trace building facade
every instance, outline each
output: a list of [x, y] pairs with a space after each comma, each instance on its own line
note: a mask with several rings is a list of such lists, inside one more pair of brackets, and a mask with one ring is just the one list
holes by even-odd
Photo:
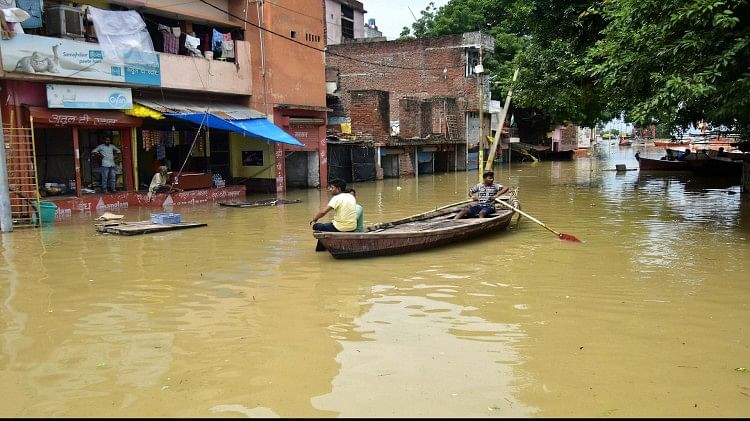
[[[477, 164], [477, 151], [481, 138], [490, 135], [490, 94], [488, 82], [480, 67], [483, 56], [494, 50], [494, 39], [487, 34], [476, 32], [416, 40], [374, 41], [366, 39], [328, 47], [327, 63], [328, 99], [330, 126], [349, 125], [354, 133], [361, 124], [355, 105], [361, 96], [360, 91], [382, 90], [388, 94], [387, 118], [390, 134], [396, 137], [380, 145], [381, 168], [385, 176], [403, 174], [401, 169], [388, 169], [398, 163], [417, 162], [416, 171], [426, 156], [406, 159], [392, 155], [400, 155], [407, 144], [422, 144], [423, 151], [440, 151], [425, 143], [424, 139], [441, 137], [452, 145], [453, 164], [447, 167], [453, 169], [471, 168]], [[480, 130], [480, 102], [482, 110], [482, 125]]]
[[[159, 0], [147, 3], [129, 2], [63, 5], [44, 2], [43, 10], [29, 11], [32, 19], [10, 23], [0, 45], [3, 68], [0, 74], [1, 108], [14, 218], [28, 217], [37, 193], [58, 204], [58, 216], [139, 205], [186, 204], [244, 196], [247, 190], [283, 191], [291, 186], [315, 186], [325, 179], [325, 87], [323, 47], [323, 4], [295, 1], [248, 3], [242, 0], [212, 0], [207, 3], [181, 3]], [[116, 165], [116, 194], [101, 194], [100, 164], [92, 152], [108, 136], [119, 149]], [[139, 47], [127, 49], [103, 41], [114, 19], [125, 19], [119, 25], [143, 25]], [[173, 173], [172, 183], [183, 191], [147, 200], [145, 193], [155, 171], [162, 164]], [[138, 8], [137, 19], [127, 14], [128, 10]], [[295, 168], [294, 176], [288, 178], [286, 169]], [[301, 171], [298, 162], [308, 164]]]
[[326, 45], [335, 45], [345, 43], [357, 39], [365, 37], [364, 15], [366, 12], [361, 2], [354, 0], [325, 0], [326, 41]]

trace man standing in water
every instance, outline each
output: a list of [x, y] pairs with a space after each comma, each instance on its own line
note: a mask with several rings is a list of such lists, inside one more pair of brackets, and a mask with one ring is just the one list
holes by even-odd
[[508, 191], [510, 187], [506, 187], [494, 183], [494, 171], [485, 171], [483, 174], [483, 183], [479, 183], [469, 190], [469, 197], [478, 201], [478, 204], [462, 209], [453, 219], [461, 219], [465, 217], [478, 217], [483, 218], [492, 215], [495, 211], [495, 199]]
[[[340, 179], [335, 179], [330, 182], [328, 190], [332, 192], [333, 196], [325, 207], [314, 216], [310, 222], [314, 231], [345, 232], [349, 232], [354, 231], [357, 227], [357, 223], [356, 200], [354, 196], [346, 192], [346, 182]], [[326, 223], [317, 223], [318, 220], [327, 214], [330, 210], [334, 210], [334, 214], [332, 222]]]

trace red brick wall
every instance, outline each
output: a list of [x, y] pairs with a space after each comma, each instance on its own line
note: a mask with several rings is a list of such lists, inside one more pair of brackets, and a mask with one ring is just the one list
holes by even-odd
[[327, 66], [339, 68], [339, 94], [342, 100], [345, 112], [349, 113], [351, 105], [349, 92], [374, 88], [390, 92], [390, 120], [401, 120], [398, 102], [403, 97], [429, 98], [434, 96], [449, 97], [456, 97], [459, 127], [459, 132], [463, 134], [464, 111], [477, 111], [476, 77], [465, 77], [465, 49], [462, 35], [449, 35], [430, 39], [351, 43], [327, 46], [330, 53], [326, 55]]
[[389, 112], [389, 93], [384, 91], [376, 90], [362, 90], [360, 91], [351, 91], [351, 106], [350, 113], [352, 124], [352, 132], [358, 139], [375, 142], [377, 144], [386, 145], [390, 137], [390, 124], [388, 116]]
[[560, 150], [570, 150], [577, 149], [577, 125], [567, 125], [561, 128], [561, 141]]
[[403, 153], [399, 155], [399, 176], [415, 175], [414, 167], [414, 163], [413, 148], [406, 148], [407, 150]]

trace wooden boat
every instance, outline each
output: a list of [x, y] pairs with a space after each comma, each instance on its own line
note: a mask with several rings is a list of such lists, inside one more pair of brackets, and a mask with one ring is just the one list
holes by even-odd
[[660, 140], [654, 140], [653, 142], [655, 146], [660, 147], [678, 147], [687, 145], [691, 143], [691, 139], [687, 139], [687, 140], [678, 141]]
[[709, 156], [708, 159], [697, 161], [690, 161], [689, 163], [693, 166], [692, 171], [698, 175], [707, 176], [717, 176], [742, 177], [743, 161], [729, 157]]
[[442, 209], [438, 209], [395, 221], [372, 225], [366, 228], [365, 232], [313, 232], [314, 237], [319, 240], [317, 251], [328, 250], [334, 258], [358, 258], [402, 254], [436, 247], [474, 238], [503, 230], [508, 226], [515, 212], [497, 205], [497, 212], [489, 218], [470, 218], [454, 220], [454, 216], [463, 208], [469, 205], [472, 201], [465, 201]]
[[534, 160], [534, 158], [544, 161], [555, 161], [572, 160], [575, 155], [575, 150], [571, 150], [553, 151], [551, 146], [539, 145], [535, 145], [520, 142], [511, 144], [511, 152], [512, 160], [515, 161]]
[[550, 149], [536, 151], [540, 160], [545, 161], [568, 161], [574, 158], [576, 153], [575, 150], [562, 150], [554, 151]]
[[690, 171], [691, 169], [689, 162], [683, 161], [660, 159], [654, 159], [641, 157], [638, 159], [639, 165], [639, 169], [642, 171]]
[[[640, 170], [645, 171], [691, 171], [696, 174], [703, 176], [741, 176], [743, 163], [741, 159], [733, 159], [730, 157], [725, 157], [713, 156], [704, 150], [692, 153], [683, 161], [671, 159], [653, 159], [641, 157], [637, 157]], [[668, 149], [668, 155], [671, 150]]]

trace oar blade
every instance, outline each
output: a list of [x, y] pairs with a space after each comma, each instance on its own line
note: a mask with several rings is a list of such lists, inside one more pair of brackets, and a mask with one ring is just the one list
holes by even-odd
[[583, 242], [576, 237], [570, 234], [561, 233], [557, 236], [563, 241], [567, 241], [572, 242], [581, 243]]

